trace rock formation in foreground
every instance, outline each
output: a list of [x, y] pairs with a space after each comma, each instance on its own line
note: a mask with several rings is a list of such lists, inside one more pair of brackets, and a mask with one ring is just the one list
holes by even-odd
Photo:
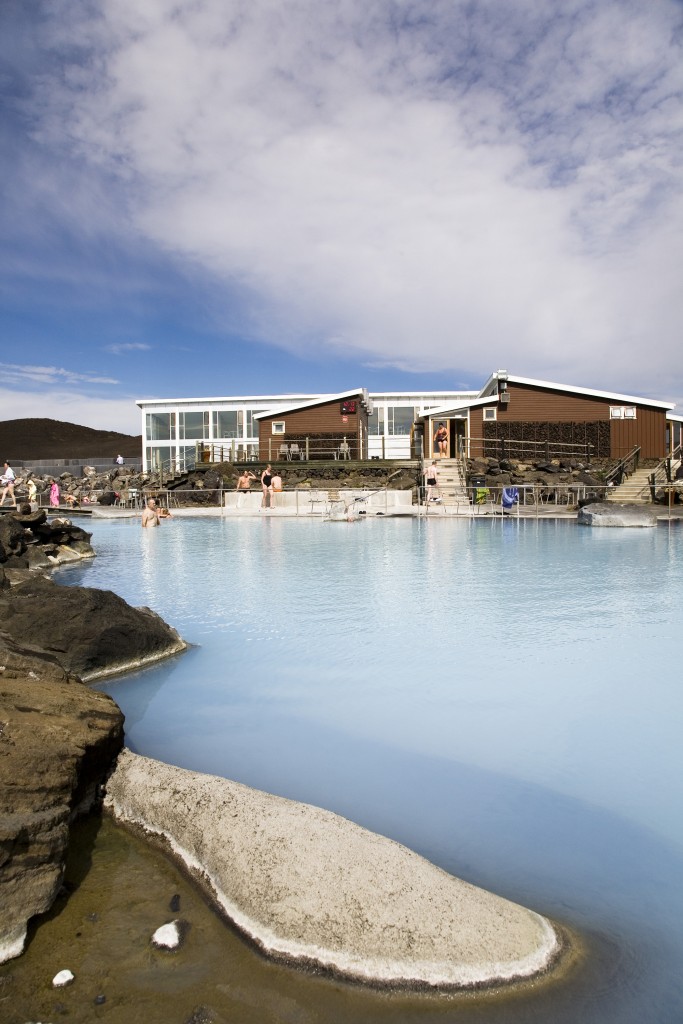
[[38, 648], [54, 657], [61, 667], [87, 681], [132, 670], [182, 651], [187, 646], [179, 635], [155, 613], [146, 608], [133, 608], [113, 592], [89, 588], [62, 587], [39, 575], [27, 575], [20, 584], [0, 591], [0, 620], [2, 627], [16, 643], [27, 649]]
[[10, 575], [21, 578], [11, 588], [4, 570], [0, 566], [0, 891], [3, 895], [0, 916], [0, 963], [22, 952], [29, 918], [48, 910], [58, 892], [62, 877], [70, 822], [77, 813], [90, 810], [123, 742], [123, 715], [110, 696], [90, 690], [80, 680], [135, 667], [182, 650], [186, 646], [175, 631], [148, 609], [133, 609], [111, 592], [57, 586], [47, 579], [14, 569]]
[[577, 520], [579, 524], [597, 527], [653, 527], [657, 525], [657, 515], [656, 510], [649, 506], [612, 502], [597, 502], [581, 507], [578, 513]]
[[546, 971], [560, 951], [560, 941], [552, 924], [540, 915], [451, 876], [398, 843], [372, 833], [328, 811], [261, 792], [234, 782], [162, 764], [124, 750], [107, 785], [105, 805], [117, 819], [163, 837], [235, 924], [269, 955], [375, 984], [415, 987], [464, 988], [525, 979]]

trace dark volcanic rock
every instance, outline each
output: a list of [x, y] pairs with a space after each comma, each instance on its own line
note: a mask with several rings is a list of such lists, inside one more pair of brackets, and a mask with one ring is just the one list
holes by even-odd
[[123, 742], [123, 715], [110, 697], [91, 690], [65, 673], [55, 659], [38, 651], [22, 650], [11, 637], [0, 631], [0, 888], [2, 892], [2, 913], [0, 917], [0, 962], [19, 954], [23, 949], [28, 919], [50, 907], [61, 885], [69, 824], [76, 811], [89, 808]]
[[6, 632], [20, 645], [30, 647], [38, 643], [41, 649], [53, 656], [65, 671], [75, 673], [87, 680], [124, 671], [184, 650], [186, 646], [177, 633], [152, 611], [145, 608], [133, 608], [112, 592], [88, 588], [61, 587], [37, 575], [10, 589], [0, 591], [0, 619]]

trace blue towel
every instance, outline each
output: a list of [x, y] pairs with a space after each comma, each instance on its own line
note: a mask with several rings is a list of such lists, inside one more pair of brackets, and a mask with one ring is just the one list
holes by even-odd
[[502, 503], [504, 509], [509, 509], [519, 502], [519, 493], [517, 487], [511, 487], [509, 488], [504, 488], [502, 492]]

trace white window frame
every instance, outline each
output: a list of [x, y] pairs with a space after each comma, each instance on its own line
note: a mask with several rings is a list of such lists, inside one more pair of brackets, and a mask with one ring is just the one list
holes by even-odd
[[483, 409], [483, 418], [484, 422], [490, 422], [497, 421], [497, 409], [494, 407], [488, 407]]
[[610, 419], [617, 419], [624, 420], [622, 419], [634, 420], [637, 418], [636, 407], [632, 406], [610, 406]]
[[286, 434], [286, 425], [284, 420], [280, 421], [272, 421], [272, 435], [282, 436]]

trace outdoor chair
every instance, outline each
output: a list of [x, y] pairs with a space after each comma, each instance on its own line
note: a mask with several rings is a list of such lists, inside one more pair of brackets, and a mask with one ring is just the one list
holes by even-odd
[[300, 447], [298, 443], [292, 443], [289, 448], [289, 453], [290, 460], [297, 458], [303, 461], [304, 459], [304, 451]]
[[280, 460], [285, 460], [289, 461], [291, 459], [291, 455], [290, 450], [288, 444], [282, 444], [279, 446], [278, 455]]

